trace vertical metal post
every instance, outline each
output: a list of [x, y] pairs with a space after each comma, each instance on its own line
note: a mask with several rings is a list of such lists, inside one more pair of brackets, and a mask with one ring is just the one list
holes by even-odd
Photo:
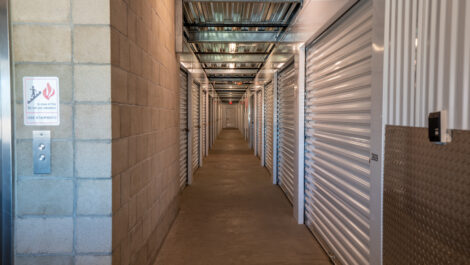
[[304, 224], [304, 208], [305, 204], [304, 195], [305, 194], [304, 187], [304, 159], [305, 147], [304, 142], [305, 138], [304, 123], [305, 107], [304, 109], [305, 97], [305, 46], [303, 43], [299, 49], [299, 53], [295, 57], [295, 66], [298, 71], [298, 82], [295, 94], [296, 104], [296, 144], [296, 173], [294, 205], [294, 216], [299, 224]]
[[192, 99], [193, 94], [192, 87], [193, 79], [190, 73], [188, 71], [188, 88], [187, 86], [188, 92], [188, 103], [187, 101], [188, 107], [188, 185], [191, 185], [193, 181], [193, 156], [192, 152], [193, 144], [193, 133], [194, 135], [193, 116], [194, 114], [192, 110], [193, 110]]
[[0, 248], [1, 260], [1, 264], [12, 264], [13, 251], [12, 232], [13, 215], [12, 208], [12, 185], [13, 181], [12, 152], [12, 123], [11, 100], [10, 60], [10, 50], [8, 0], [0, 0], [0, 79], [1, 129], [1, 155], [0, 159], [1, 165], [1, 188], [0, 192], [1, 196], [1, 221], [0, 234], [1, 244]]
[[370, 168], [371, 172], [370, 213], [370, 263], [381, 265], [382, 261], [383, 249], [382, 250], [383, 242], [382, 238], [383, 232], [382, 218], [383, 196], [383, 165], [384, 157], [385, 123], [384, 114], [386, 114], [387, 102], [387, 98], [383, 89], [388, 86], [384, 83], [383, 73], [384, 61], [384, 31], [385, 1], [381, 0], [373, 0], [373, 25], [372, 40], [373, 44], [372, 51], [372, 63], [371, 67], [372, 75], [371, 116], [371, 155], [376, 153], [379, 157], [379, 161], [375, 161], [371, 159]]
[[277, 185], [278, 181], [278, 175], [277, 171], [278, 157], [277, 153], [278, 153], [277, 145], [278, 139], [278, 109], [277, 111], [278, 105], [278, 72], [275, 72], [274, 76], [273, 85], [273, 184]]

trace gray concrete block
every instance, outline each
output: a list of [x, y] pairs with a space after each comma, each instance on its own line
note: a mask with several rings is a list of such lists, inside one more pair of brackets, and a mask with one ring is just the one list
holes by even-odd
[[56, 139], [59, 138], [63, 139], [72, 137], [73, 117], [72, 105], [68, 105], [60, 104], [60, 126], [24, 126], [24, 112], [22, 104], [15, 104], [16, 111], [16, 139], [32, 139], [32, 131], [37, 130], [47, 130], [51, 131], [51, 137]]
[[75, 248], [77, 252], [82, 253], [91, 253], [89, 252], [98, 253], [100, 252], [107, 253], [111, 252], [112, 228], [112, 222], [111, 217], [96, 218], [92, 217], [82, 217], [77, 219], [77, 233], [76, 244]]
[[82, 142], [76, 142], [76, 161], [75, 165], [76, 169], [77, 177], [92, 178], [111, 178], [111, 143], [104, 143]]
[[45, 177], [45, 176], [68, 177], [73, 177], [73, 146], [71, 141], [66, 141], [52, 142], [51, 150], [52, 154], [51, 163], [51, 174], [33, 175], [33, 161], [32, 144], [32, 140], [25, 140], [17, 143], [16, 149], [17, 157], [17, 176], [40, 176]]
[[72, 218], [26, 218], [24, 219], [16, 219], [16, 231], [15, 235], [16, 239], [16, 249], [17, 253], [22, 254], [47, 253], [71, 253], [73, 244], [73, 222]]
[[112, 194], [111, 179], [106, 180], [80, 180], [78, 183], [78, 191], [77, 214], [83, 214], [90, 215], [95, 214], [106, 215], [111, 214], [112, 200]]
[[73, 257], [71, 256], [19, 256], [21, 257], [16, 257], [15, 262], [16, 265], [73, 265]]
[[75, 88], [74, 92], [75, 94], [75, 100], [80, 101], [106, 102], [110, 102], [111, 98], [111, 65], [77, 65], [74, 72]]
[[73, 211], [73, 184], [72, 180], [54, 179], [23, 179], [18, 182], [17, 191], [17, 214], [20, 215], [72, 215]]
[[112, 260], [111, 257], [112, 256], [77, 256], [76, 259], [75, 265], [111, 265]]
[[77, 104], [75, 111], [76, 111], [75, 118], [75, 134], [76, 138], [81, 139], [111, 139], [112, 135], [111, 128], [111, 104], [103, 105], [99, 105]]

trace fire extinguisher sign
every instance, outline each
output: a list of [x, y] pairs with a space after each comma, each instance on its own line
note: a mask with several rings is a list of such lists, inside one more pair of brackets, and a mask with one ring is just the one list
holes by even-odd
[[60, 125], [60, 111], [59, 88], [59, 79], [56, 77], [23, 77], [23, 92], [24, 114], [24, 124], [27, 126], [56, 126]]

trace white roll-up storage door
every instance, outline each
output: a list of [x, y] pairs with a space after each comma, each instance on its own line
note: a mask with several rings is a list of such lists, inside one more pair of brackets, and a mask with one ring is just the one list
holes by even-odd
[[193, 81], [192, 86], [192, 124], [193, 128], [192, 137], [192, 161], [193, 173], [199, 166], [199, 161], [200, 151], [199, 147], [200, 141], [200, 92], [199, 85]]
[[273, 82], [271, 81], [265, 86], [264, 99], [264, 122], [265, 132], [264, 130], [265, 138], [265, 165], [269, 170], [272, 175], [273, 171], [273, 116], [274, 112], [273, 111]]
[[206, 114], [207, 109], [206, 102], [206, 92], [203, 92], [201, 96], [202, 96], [201, 103], [201, 115], [202, 123], [201, 121], [202, 126], [201, 131], [202, 129], [201, 138], [202, 157], [201, 160], [206, 154], [206, 135], [207, 131], [206, 127], [207, 123], [206, 124], [207, 119]]
[[319, 39], [307, 48], [306, 59], [305, 142], [305, 215], [307, 225], [327, 246], [342, 264], [370, 264], [370, 176], [369, 159], [370, 152], [371, 88], [372, 22], [372, 5], [368, 2], [359, 4], [333, 26]]
[[181, 70], [180, 73], [180, 188], [182, 189], [186, 186], [188, 179], [188, 76], [185, 71]]
[[261, 158], [262, 152], [262, 130], [263, 132], [262, 123], [262, 118], [263, 114], [262, 109], [262, 91], [258, 91], [257, 94], [256, 100], [257, 100], [256, 106], [257, 110], [256, 109], [257, 118], [256, 116], [257, 126], [257, 156]]
[[291, 202], [293, 202], [294, 194], [294, 187], [295, 171], [294, 167], [295, 155], [295, 99], [294, 89], [297, 81], [297, 77], [294, 63], [292, 63], [279, 73], [278, 78], [278, 129], [278, 153], [277, 176], [279, 184]]

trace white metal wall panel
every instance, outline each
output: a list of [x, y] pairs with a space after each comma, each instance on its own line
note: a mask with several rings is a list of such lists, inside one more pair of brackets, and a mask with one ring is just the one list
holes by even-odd
[[357, 7], [336, 23], [321, 37], [308, 47], [306, 57], [305, 127], [305, 220], [308, 227], [325, 242], [340, 263], [351, 265], [362, 265], [370, 263], [370, 176], [369, 157], [370, 151], [371, 81], [372, 31], [372, 7], [370, 1]]
[[183, 189], [186, 185], [188, 181], [188, 77], [187, 73], [181, 70], [180, 73], [180, 188]]
[[441, 110], [448, 110], [449, 127], [453, 129], [470, 129], [470, 2], [466, 0], [441, 1], [437, 0], [386, 0], [385, 38], [384, 71], [384, 79], [386, 110], [385, 120], [387, 124], [422, 127], [427, 127], [427, 117], [430, 112]]
[[295, 185], [294, 187], [295, 175], [295, 119], [295, 87], [297, 83], [297, 77], [294, 63], [292, 63], [279, 73], [278, 78], [278, 124], [277, 128], [278, 132], [278, 158], [277, 171], [279, 184], [289, 199], [293, 204]]
[[256, 112], [257, 118], [256, 116], [257, 128], [257, 156], [261, 158], [262, 152], [262, 130], [263, 132], [262, 123], [262, 118], [263, 114], [262, 109], [263, 102], [262, 97], [262, 92], [261, 90], [257, 92], [256, 103]]
[[192, 140], [192, 161], [193, 173], [199, 167], [200, 147], [199, 149], [200, 139], [200, 90], [199, 85], [193, 82], [192, 85], [192, 119], [193, 125]]
[[265, 125], [265, 165], [269, 170], [272, 175], [273, 171], [273, 119], [274, 115], [273, 108], [273, 82], [271, 82], [266, 85], [265, 89], [264, 100], [264, 107], [265, 115], [264, 113]]

